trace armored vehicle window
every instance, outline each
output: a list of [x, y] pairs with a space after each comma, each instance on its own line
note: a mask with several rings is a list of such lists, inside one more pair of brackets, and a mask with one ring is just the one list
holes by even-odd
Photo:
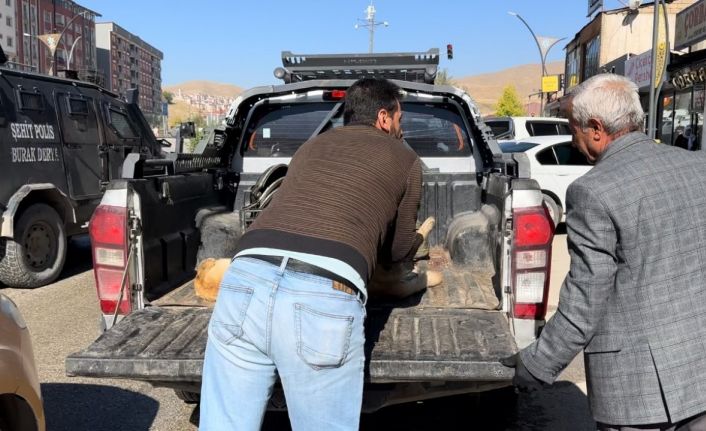
[[80, 98], [65, 94], [58, 94], [58, 104], [61, 123], [61, 130], [65, 144], [90, 144], [99, 145], [100, 141], [96, 114], [92, 98]]
[[334, 107], [336, 103], [320, 103], [291, 104], [275, 104], [264, 106], [260, 112], [256, 112], [248, 128], [249, 133], [245, 137], [245, 157], [291, 157], [302, 144], [312, 135]]
[[468, 135], [462, 119], [451, 105], [438, 105], [411, 103], [404, 103], [402, 107], [403, 113], [401, 124], [404, 139], [415, 152], [421, 157], [460, 157], [469, 156], [472, 152]]
[[128, 139], [137, 137], [137, 136], [131, 124], [127, 115], [115, 109], [109, 109], [110, 123], [114, 129], [120, 137]]
[[34, 93], [20, 90], [18, 93], [19, 105], [20, 109], [25, 110], [35, 110], [40, 111], [44, 109], [43, 99], [42, 95], [38, 93]]
[[81, 99], [69, 98], [68, 103], [69, 115], [89, 115], [88, 101]]

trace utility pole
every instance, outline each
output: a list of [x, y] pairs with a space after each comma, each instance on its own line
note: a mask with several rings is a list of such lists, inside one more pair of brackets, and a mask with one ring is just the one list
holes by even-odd
[[[666, 0], [654, 0], [652, 49], [651, 62], [651, 72], [648, 115], [648, 136], [653, 139], [657, 138], [656, 128], [657, 130], [656, 122], [657, 118], [656, 110], [665, 72], [669, 61], [669, 27], [667, 24]], [[665, 14], [661, 17], [664, 28], [664, 32], [660, 32], [660, 11]], [[660, 33], [664, 34], [664, 40], [659, 40], [662, 35]]]
[[363, 27], [368, 28], [369, 34], [369, 53], [373, 53], [374, 45], [374, 37], [375, 27], [381, 25], [388, 27], [389, 23], [386, 21], [380, 22], [376, 22], [375, 19], [376, 10], [371, 0], [370, 5], [365, 9], [366, 16], [365, 20], [358, 19], [364, 24], [355, 24], [354, 27], [356, 29]]

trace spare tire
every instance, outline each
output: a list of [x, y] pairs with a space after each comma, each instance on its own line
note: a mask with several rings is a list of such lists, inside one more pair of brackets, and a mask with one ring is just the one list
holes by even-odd
[[45, 204], [37, 203], [26, 208], [20, 215], [15, 225], [14, 238], [0, 238], [0, 282], [11, 287], [31, 288], [38, 287], [51, 283], [61, 274], [66, 258], [67, 242], [64, 224], [57, 212], [51, 207]]

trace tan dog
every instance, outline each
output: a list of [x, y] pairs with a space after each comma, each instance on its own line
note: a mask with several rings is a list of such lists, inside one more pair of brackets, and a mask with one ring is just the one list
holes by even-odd
[[207, 258], [199, 263], [196, 276], [194, 282], [194, 286], [196, 295], [204, 299], [212, 302], [216, 300], [222, 279], [232, 260], [226, 258], [222, 259]]

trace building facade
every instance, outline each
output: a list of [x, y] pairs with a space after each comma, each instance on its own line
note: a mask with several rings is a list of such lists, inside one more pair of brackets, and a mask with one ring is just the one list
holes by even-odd
[[[586, 26], [584, 26], [566, 46], [565, 80], [567, 91], [594, 75], [605, 72], [617, 73], [616, 68], [620, 68], [624, 61], [631, 56], [640, 54], [651, 49], [652, 41], [653, 14], [655, 9], [653, 3], [646, 3], [637, 9], [623, 8], [599, 12]], [[694, 3], [697, 0], [675, 0], [667, 6], [667, 12], [671, 48], [674, 40], [676, 14]]]
[[100, 70], [105, 78], [105, 87], [125, 97], [129, 88], [139, 88], [139, 106], [151, 124], [160, 124], [162, 104], [161, 77], [161, 62], [163, 58], [163, 53], [137, 36], [131, 33], [114, 23], [109, 22], [96, 24], [98, 65]]
[[[16, 31], [18, 60], [24, 69], [40, 73], [47, 73], [69, 69], [78, 71], [81, 76], [93, 77], [97, 69], [95, 21], [99, 14], [70, 0], [11, 0], [16, 3], [15, 10]], [[53, 35], [56, 42], [55, 58], [46, 44], [40, 40], [43, 36], [46, 40], [47, 35]], [[9, 0], [0, 0], [5, 3]]]
[[8, 60], [8, 67], [21, 68], [21, 64], [18, 60], [17, 53], [17, 24], [15, 16], [16, 0], [0, 0], [0, 44]]

